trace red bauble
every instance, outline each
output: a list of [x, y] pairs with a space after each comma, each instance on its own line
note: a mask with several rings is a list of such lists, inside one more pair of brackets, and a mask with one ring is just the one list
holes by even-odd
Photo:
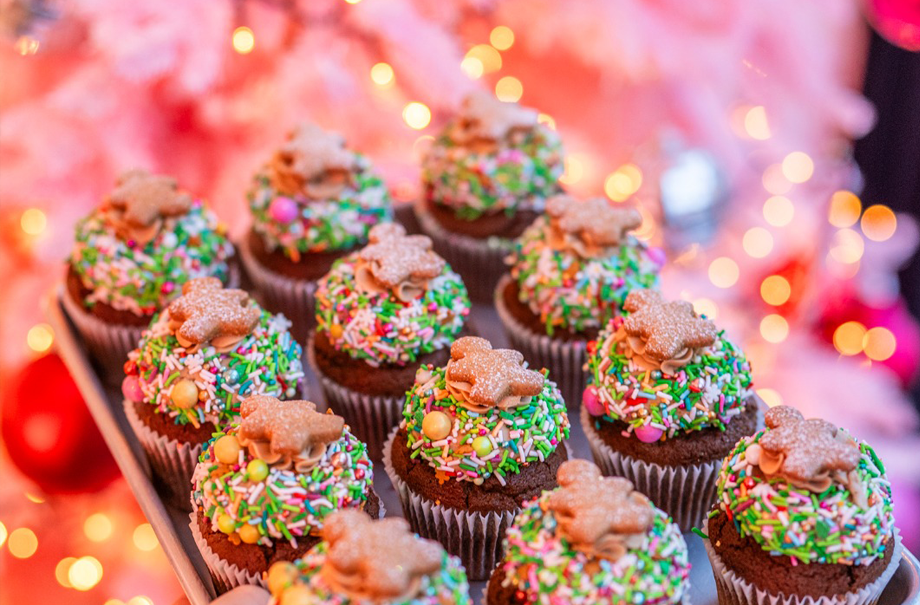
[[70, 494], [96, 491], [106, 486], [119, 475], [119, 471], [96, 426], [77, 387], [60, 358], [54, 354], [49, 354], [26, 365], [5, 391], [5, 401], [0, 412], [0, 433], [10, 458], [18, 469], [48, 494]]
[[868, 0], [865, 4], [868, 19], [878, 32], [893, 44], [910, 51], [920, 50], [920, 3], [916, 0]]

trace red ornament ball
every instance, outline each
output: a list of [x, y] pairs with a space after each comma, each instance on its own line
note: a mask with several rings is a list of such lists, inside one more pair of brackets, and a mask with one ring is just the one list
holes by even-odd
[[120, 475], [119, 470], [93, 420], [77, 387], [59, 356], [51, 353], [26, 365], [5, 390], [5, 401], [0, 412], [0, 429], [5, 447], [13, 464], [47, 494], [71, 494], [98, 491]]

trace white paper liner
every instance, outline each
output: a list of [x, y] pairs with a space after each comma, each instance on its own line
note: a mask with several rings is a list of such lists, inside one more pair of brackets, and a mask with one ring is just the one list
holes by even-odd
[[146, 326], [126, 326], [107, 323], [88, 312], [72, 299], [69, 292], [64, 291], [61, 297], [65, 311], [81, 335], [91, 356], [100, 365], [105, 382], [112, 384], [120, 383], [124, 376], [123, 368], [129, 352], [136, 348]]
[[595, 461], [605, 476], [620, 476], [629, 479], [637, 490], [649, 497], [653, 504], [668, 513], [684, 533], [702, 525], [716, 498], [716, 485], [722, 459], [695, 465], [675, 466], [664, 466], [648, 462], [616, 452], [604, 442], [594, 427], [594, 418], [583, 408], [580, 415], [580, 421], [589, 443]]
[[380, 460], [383, 446], [391, 429], [399, 424], [402, 419], [405, 397], [377, 396], [359, 393], [337, 383], [323, 374], [316, 362], [312, 333], [307, 342], [307, 356], [308, 362], [321, 385], [327, 406], [344, 418], [352, 433], [367, 445], [369, 454], [374, 461]]
[[728, 568], [715, 551], [709, 540], [703, 540], [713, 571], [720, 605], [873, 605], [877, 603], [882, 593], [898, 568], [902, 553], [901, 540], [895, 527], [894, 534], [894, 549], [891, 560], [881, 575], [873, 582], [856, 591], [833, 597], [820, 597], [789, 595], [782, 593], [774, 594], [756, 587]]
[[398, 431], [398, 427], [391, 432], [384, 445], [383, 452], [384, 467], [401, 501], [404, 516], [408, 521], [413, 531], [425, 538], [436, 540], [442, 544], [447, 552], [460, 558], [471, 581], [486, 581], [503, 555], [503, 539], [506, 531], [511, 525], [519, 509], [513, 511], [483, 513], [454, 509], [438, 505], [414, 493], [396, 472], [392, 464], [391, 454], [395, 437]]
[[236, 587], [246, 585], [256, 585], [267, 589], [267, 585], [261, 574], [254, 574], [235, 565], [219, 557], [211, 548], [201, 533], [197, 517], [197, 511], [193, 510], [189, 516], [192, 536], [207, 566], [217, 593], [222, 594]]
[[479, 239], [451, 232], [445, 229], [435, 220], [424, 206], [424, 202], [418, 202], [414, 208], [419, 224], [423, 232], [433, 239], [434, 248], [461, 276], [472, 300], [479, 302], [490, 303], [497, 283], [506, 272], [505, 258], [511, 250], [512, 240], [493, 236], [486, 239]]
[[317, 281], [298, 280], [278, 274], [261, 265], [255, 258], [249, 247], [248, 237], [243, 237], [238, 245], [239, 256], [246, 271], [256, 289], [261, 296], [264, 306], [273, 313], [283, 313], [292, 323], [292, 332], [300, 343], [305, 342], [307, 335], [315, 324], [315, 314], [314, 297], [317, 286]]
[[158, 434], [145, 425], [136, 412], [133, 402], [125, 399], [123, 405], [127, 419], [144, 450], [154, 472], [169, 491], [169, 502], [182, 510], [189, 510], [189, 496], [191, 492], [191, 478], [203, 448], [202, 444], [187, 444]]
[[580, 407], [584, 390], [587, 382], [587, 374], [583, 367], [587, 361], [587, 340], [563, 341], [554, 339], [544, 334], [536, 334], [519, 322], [507, 308], [502, 293], [511, 280], [510, 275], [505, 275], [499, 282], [494, 294], [494, 303], [512, 348], [521, 352], [532, 368], [537, 369], [544, 367], [549, 369], [549, 378], [556, 382], [569, 410], [575, 411]]

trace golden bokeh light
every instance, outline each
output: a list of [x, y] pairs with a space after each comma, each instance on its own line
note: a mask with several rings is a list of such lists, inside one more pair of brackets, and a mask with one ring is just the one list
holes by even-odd
[[245, 26], [240, 26], [233, 31], [232, 38], [232, 45], [235, 51], [240, 54], [248, 54], [253, 51], [255, 44], [254, 34], [252, 30]]
[[508, 50], [513, 44], [515, 39], [514, 32], [509, 27], [500, 25], [491, 30], [489, 39], [492, 46], [501, 51]]
[[749, 109], [746, 114], [744, 120], [744, 124], [745, 130], [750, 137], [756, 140], [766, 140], [770, 138], [771, 134], [765, 108], [762, 106], [756, 106]]
[[783, 404], [783, 398], [776, 390], [769, 388], [760, 388], [755, 391], [758, 396], [764, 401], [768, 407], [775, 407]]
[[809, 180], [812, 176], [814, 172], [814, 165], [813, 161], [809, 155], [800, 151], [795, 151], [787, 155], [782, 162], [782, 172], [786, 179], [793, 183], [803, 183]]
[[537, 122], [545, 125], [552, 130], [556, 130], [556, 123], [554, 118], [547, 114], [539, 112]]
[[1, 521], [0, 524], [0, 546], [1, 546], [5, 543], [8, 536], [8, 534], [7, 530], [5, 526]]
[[144, 523], [137, 526], [133, 533], [133, 542], [136, 548], [142, 551], [151, 551], [157, 548], [158, 544], [158, 540], [152, 527], [149, 523]]
[[425, 104], [418, 102], [410, 102], [404, 107], [402, 115], [405, 122], [409, 127], [418, 130], [424, 129], [431, 122], [431, 111]]
[[49, 324], [44, 323], [36, 325], [29, 329], [27, 336], [27, 344], [31, 350], [40, 353], [47, 351], [52, 346], [54, 338], [54, 333], [52, 328]]
[[494, 48], [487, 44], [474, 45], [465, 55], [465, 58], [472, 58], [478, 60], [482, 67], [482, 74], [492, 73], [502, 68], [502, 59], [500, 53]]
[[763, 258], [770, 254], [773, 248], [774, 242], [773, 238], [770, 232], [764, 228], [760, 227], [753, 227], [746, 232], [743, 237], [742, 244], [743, 248], [748, 255], [754, 258]]
[[357, 4], [362, 1], [360, 0], [345, 0], [346, 3], [354, 5], [355, 4]]
[[629, 163], [621, 166], [605, 179], [604, 189], [606, 194], [611, 200], [619, 202], [624, 201], [636, 192], [642, 186], [642, 172], [635, 164]]
[[97, 542], [102, 542], [108, 539], [112, 535], [114, 528], [112, 523], [109, 517], [103, 513], [96, 513], [91, 515], [85, 520], [83, 528], [86, 536], [90, 541]]
[[16, 558], [25, 559], [34, 555], [38, 547], [38, 542], [37, 537], [31, 529], [22, 527], [14, 530], [10, 533], [8, 540], [8, 548], [11, 554]]
[[789, 325], [786, 319], [782, 316], [778, 314], [771, 314], [764, 317], [760, 324], [760, 333], [764, 340], [774, 344], [782, 342], [788, 337], [789, 331]]
[[641, 205], [637, 207], [642, 219], [640, 225], [633, 233], [637, 239], [647, 242], [651, 240], [654, 236], [656, 231], [656, 222], [654, 217], [648, 209]]
[[760, 292], [763, 299], [768, 305], [779, 306], [785, 304], [789, 299], [791, 295], [791, 286], [789, 282], [785, 277], [778, 275], [771, 275], [764, 279], [760, 288]]
[[711, 282], [716, 286], [720, 288], [728, 288], [733, 286], [738, 280], [740, 273], [738, 264], [730, 258], [726, 257], [720, 257], [713, 260], [708, 269], [708, 275]]
[[861, 201], [855, 194], [849, 191], [841, 190], [834, 193], [831, 197], [828, 219], [831, 224], [836, 227], [841, 228], [849, 227], [855, 224], [859, 219], [861, 211]]
[[37, 208], [31, 208], [24, 211], [20, 218], [20, 225], [22, 230], [29, 235], [40, 235], [45, 229], [47, 225], [47, 218], [44, 212]]
[[100, 562], [95, 558], [91, 556], [85, 556], [79, 558], [70, 565], [67, 574], [68, 579], [73, 588], [79, 591], [88, 591], [97, 585], [102, 578], [103, 574], [103, 568]]
[[569, 155], [564, 160], [564, 170], [562, 175], [560, 176], [559, 181], [568, 185], [574, 184], [580, 181], [584, 175], [585, 169], [583, 161], [575, 156]]
[[132, 598], [128, 601], [126, 605], [154, 605], [153, 601], [148, 596], [139, 595]]
[[874, 361], [884, 361], [890, 358], [896, 352], [897, 343], [895, 335], [889, 330], [883, 327], [875, 327], [868, 330], [863, 337], [863, 349], [867, 357]]
[[122, 600], [116, 598], [112, 598], [105, 601], [106, 602], [102, 605], [126, 605], [125, 602], [121, 601]]
[[503, 102], [516, 102], [520, 100], [523, 94], [523, 86], [519, 79], [512, 76], [504, 76], [496, 83], [495, 92], [498, 99]]
[[395, 74], [392, 66], [384, 62], [379, 62], [372, 66], [370, 73], [371, 80], [378, 86], [385, 87], [393, 84], [395, 78]]
[[704, 315], [709, 319], [714, 320], [718, 318], [718, 307], [716, 303], [710, 299], [706, 298], [699, 298], [692, 302], [694, 310], [697, 314]]
[[772, 164], [765, 169], [762, 180], [764, 188], [770, 193], [774, 195], [784, 195], [790, 191], [793, 185], [784, 175], [780, 164]]
[[33, 55], [39, 50], [40, 45], [40, 41], [27, 35], [23, 35], [18, 38], [15, 44], [16, 51], [22, 56]]
[[791, 200], [778, 194], [767, 199], [763, 207], [763, 215], [766, 221], [771, 225], [777, 227], [782, 227], [790, 224], [794, 217], [794, 206]]
[[478, 79], [484, 74], [484, 66], [480, 58], [467, 56], [461, 62], [460, 68], [466, 75], [472, 79]]
[[837, 231], [832, 238], [829, 252], [833, 259], [840, 263], [849, 264], [858, 262], [861, 259], [864, 252], [865, 246], [862, 236], [853, 229], [845, 228]]
[[879, 204], [868, 207], [863, 214], [860, 224], [863, 233], [865, 237], [873, 241], [881, 242], [887, 240], [893, 236], [897, 227], [897, 220], [896, 216], [892, 210], [886, 206]]
[[69, 579], [68, 573], [72, 564], [78, 560], [74, 557], [66, 557], [57, 563], [55, 570], [55, 578], [60, 585], [66, 588], [71, 588], [73, 587]]
[[27, 492], [25, 492], [24, 495], [30, 502], [37, 504], [41, 504], [45, 502], [45, 499], [41, 496]]
[[852, 356], [860, 354], [863, 350], [864, 338], [867, 332], [864, 325], [856, 321], [849, 321], [842, 324], [835, 329], [833, 336], [833, 344], [839, 353], [846, 356]]

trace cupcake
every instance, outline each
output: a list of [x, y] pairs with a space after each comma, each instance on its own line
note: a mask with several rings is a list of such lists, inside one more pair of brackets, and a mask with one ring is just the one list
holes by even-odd
[[272, 315], [258, 306], [243, 290], [224, 289], [217, 278], [197, 278], [182, 285], [182, 295], [168, 306], [143, 333], [137, 349], [131, 352], [124, 366], [125, 373], [122, 388], [126, 416], [148, 457], [155, 473], [167, 488], [174, 502], [187, 509], [191, 476], [204, 445], [216, 431], [223, 430], [238, 417], [241, 400], [251, 395], [262, 394], [291, 399], [299, 394], [303, 377], [302, 348], [287, 331], [291, 323], [282, 315]]
[[191, 527], [193, 535], [219, 592], [244, 584], [264, 584], [264, 575], [272, 564], [281, 561], [294, 561], [318, 543], [327, 517], [339, 510], [353, 510], [358, 517], [378, 517], [381, 512], [380, 502], [372, 488], [373, 469], [364, 444], [350, 432], [342, 417], [329, 413], [319, 413], [311, 401], [282, 400], [266, 395], [255, 395], [242, 401], [240, 423], [216, 435], [202, 454], [193, 476]]
[[330, 516], [322, 532], [323, 541], [295, 563], [276, 563], [268, 573], [268, 585], [272, 595], [271, 605], [449, 605], [472, 605], [467, 578], [457, 558], [448, 555], [438, 543], [420, 538], [411, 532], [404, 519], [394, 518], [372, 521], [357, 512], [344, 510]]
[[715, 575], [720, 605], [875, 604], [897, 568], [902, 552], [892, 513], [891, 488], [883, 465], [872, 448], [864, 442], [857, 442], [847, 431], [819, 418], [806, 420], [796, 409], [782, 405], [765, 412], [766, 428], [740, 440], [726, 458], [719, 473], [716, 504], [707, 521], [708, 539], [704, 541]]
[[116, 182], [116, 187], [91, 214], [77, 223], [75, 244], [69, 260], [63, 303], [68, 314], [82, 336], [92, 357], [100, 364], [107, 379], [121, 380], [121, 367], [155, 314], [178, 295], [180, 285], [193, 278], [213, 276], [226, 283], [230, 274], [228, 263], [234, 249], [225, 236], [225, 229], [202, 201], [179, 189], [174, 179], [149, 173], [143, 170], [132, 170], [122, 174]]
[[406, 393], [413, 385], [417, 369], [426, 364], [440, 365], [447, 362], [450, 345], [463, 329], [470, 309], [466, 289], [459, 277], [431, 248], [430, 238], [420, 235], [406, 236], [403, 228], [395, 223], [372, 228], [369, 246], [337, 262], [329, 274], [320, 281], [317, 291], [317, 325], [310, 347], [310, 361], [321, 382], [327, 402], [337, 413], [342, 414], [358, 436], [367, 443], [375, 458], [379, 457], [382, 444], [391, 430], [400, 420]]
[[663, 255], [656, 249], [650, 249], [629, 232], [641, 224], [641, 216], [635, 208], [611, 204], [600, 197], [581, 201], [566, 195], [552, 197], [546, 204], [546, 213], [535, 221], [514, 244], [513, 250], [506, 260], [510, 267], [510, 275], [503, 278], [495, 292], [495, 302], [512, 346], [522, 351], [529, 363], [537, 367], [548, 367], [561, 385], [565, 399], [571, 407], [577, 407], [585, 387], [586, 346], [612, 318], [621, 314], [625, 298], [632, 289], [656, 288]]
[[716, 479], [722, 460], [741, 437], [752, 434], [758, 428], [759, 412], [756, 399], [752, 395], [750, 365], [742, 354], [711, 321], [695, 313], [690, 302], [665, 302], [657, 291], [635, 290], [627, 296], [624, 307], [629, 316], [615, 317], [588, 348], [589, 387], [585, 390], [581, 420], [595, 459], [606, 475], [624, 476], [671, 516], [684, 532], [699, 524], [714, 500]]
[[547, 198], [562, 191], [557, 181], [563, 172], [563, 153], [561, 143], [555, 132], [539, 122], [537, 112], [511, 103], [504, 103], [484, 92], [466, 98], [459, 114], [433, 143], [422, 163], [423, 197], [416, 209], [421, 228], [434, 239], [436, 248], [464, 277], [475, 301], [490, 302], [496, 285], [504, 270], [503, 259], [511, 249], [511, 242], [539, 215]]
[[256, 174], [248, 198], [253, 220], [252, 229], [241, 246], [241, 255], [247, 270], [271, 311], [285, 313], [294, 323], [294, 334], [303, 342], [314, 317], [313, 298], [317, 280], [329, 271], [334, 261], [367, 243], [369, 232], [374, 225], [392, 219], [391, 199], [384, 183], [375, 173], [367, 157], [346, 148], [342, 136], [305, 123], [295, 129], [266, 166]]
[[626, 603], [649, 605], [676, 605], [683, 602], [689, 591], [689, 568], [687, 545], [678, 527], [665, 512], [656, 507], [627, 480], [622, 478], [602, 478], [600, 468], [585, 460], [569, 460], [558, 469], [558, 489], [546, 492], [525, 505], [506, 534], [504, 558], [493, 573], [486, 590], [486, 605], [510, 605], [551, 604], [584, 605]]
[[451, 346], [451, 359], [445, 367], [421, 366], [406, 399], [402, 422], [389, 438], [384, 451], [385, 468], [401, 500], [403, 510], [414, 530], [424, 537], [438, 539], [450, 553], [459, 556], [472, 580], [486, 580], [501, 555], [501, 538], [524, 502], [556, 486], [556, 471], [568, 456], [562, 442], [569, 436], [569, 423], [564, 403], [555, 384], [542, 372], [528, 369], [520, 352], [493, 348], [485, 338], [462, 337]]

